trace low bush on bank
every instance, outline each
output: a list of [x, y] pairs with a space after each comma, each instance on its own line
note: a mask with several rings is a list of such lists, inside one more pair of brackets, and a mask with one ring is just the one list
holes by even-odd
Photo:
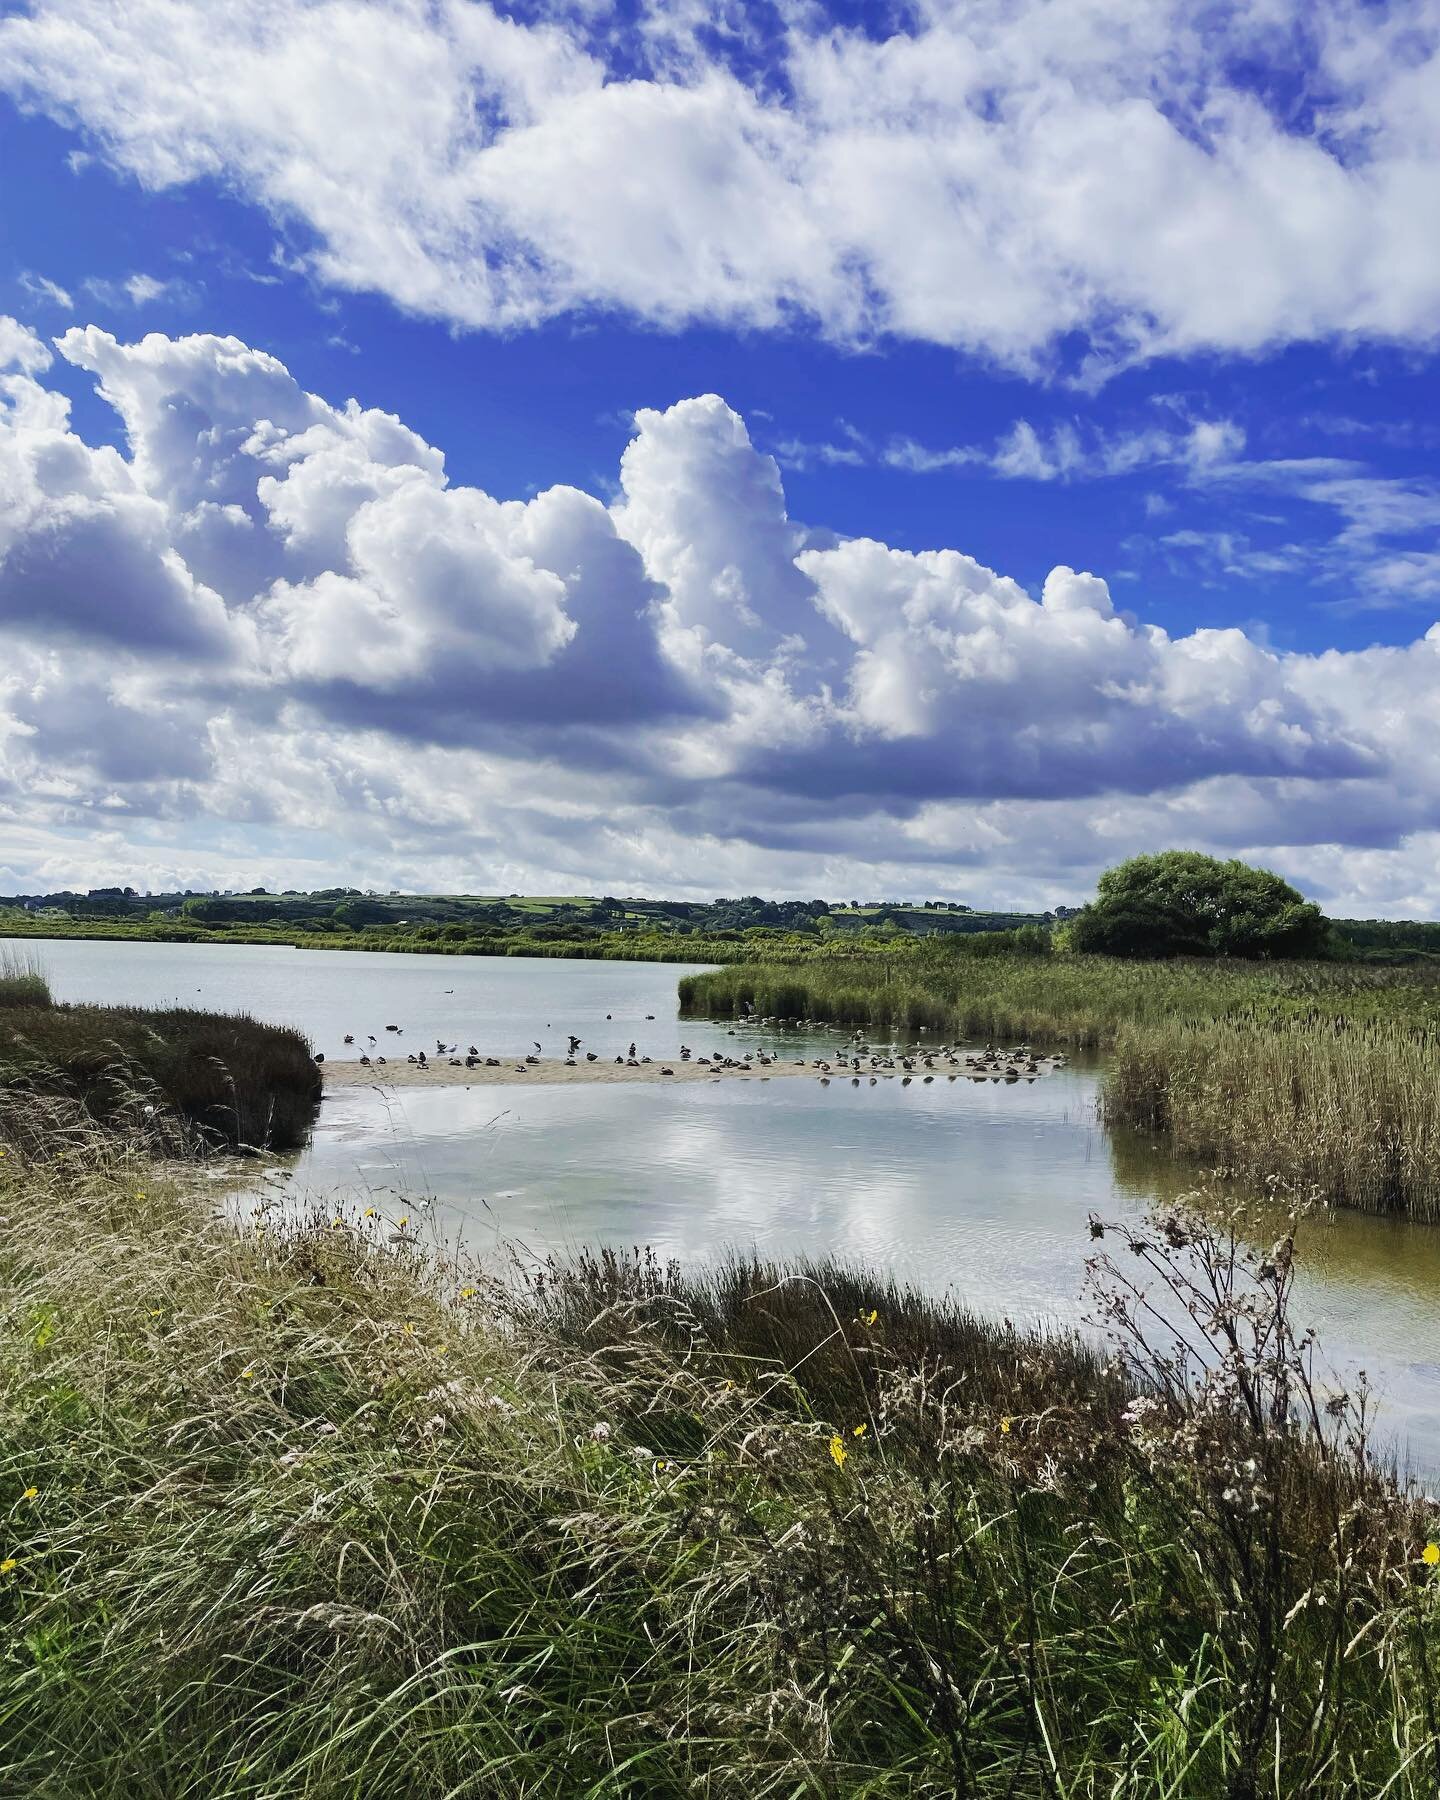
[[[409, 1224], [363, 1207], [295, 1229], [215, 1218], [176, 1180], [110, 1141], [78, 1138], [0, 1160], [0, 1210], [27, 1223], [0, 1244], [0, 1619], [0, 1791], [55, 1796], [694, 1796], [1230, 1797], [1431, 1796], [1440, 1772], [1434, 1689], [1440, 1655], [1434, 1516], [1367, 1458], [1363, 1403], [1315, 1391], [1308, 1343], [1289, 1323], [1289, 1242], [1260, 1257], [1183, 1210], [1098, 1245], [1097, 1298], [1114, 1335], [1114, 1355], [980, 1321], [860, 1271], [739, 1264], [694, 1277], [646, 1258], [597, 1254], [502, 1285], [422, 1252]], [[1189, 1344], [1146, 1328], [1158, 1290]]]
[[10, 948], [0, 948], [0, 1008], [49, 1006], [51, 1002], [50, 989], [39, 960]]
[[76, 1102], [96, 1121], [131, 1124], [149, 1109], [163, 1111], [195, 1128], [203, 1142], [284, 1149], [303, 1144], [312, 1122], [322, 1083], [309, 1046], [299, 1032], [262, 1023], [249, 1017], [188, 1010], [13, 1003], [0, 1008], [0, 1136], [8, 1114], [23, 1116], [25, 1096], [40, 1095]]

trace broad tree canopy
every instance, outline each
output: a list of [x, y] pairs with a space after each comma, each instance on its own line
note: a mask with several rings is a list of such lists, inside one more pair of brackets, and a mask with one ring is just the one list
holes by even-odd
[[1217, 956], [1294, 958], [1324, 954], [1330, 928], [1319, 909], [1275, 873], [1234, 860], [1223, 861], [1195, 852], [1173, 850], [1133, 858], [1107, 871], [1099, 880], [1097, 898], [1071, 921], [1070, 940], [1076, 950], [1131, 957]]

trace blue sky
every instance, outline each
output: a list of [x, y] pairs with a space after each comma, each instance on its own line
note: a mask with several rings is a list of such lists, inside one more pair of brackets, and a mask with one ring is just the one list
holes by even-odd
[[930, 894], [1013, 902], [1080, 898], [1114, 857], [1176, 841], [1266, 859], [1338, 910], [1430, 914], [1439, 900], [1434, 622], [1440, 615], [1440, 254], [1432, 227], [1440, 158], [1440, 8], [1362, 5], [1183, 8], [967, 4], [491, 8], [474, 0], [273, 0], [225, 17], [188, 0], [38, 0], [0, 9], [0, 313], [10, 315], [8, 520], [0, 534], [0, 889], [119, 879], [228, 885], [346, 879], [405, 886]]

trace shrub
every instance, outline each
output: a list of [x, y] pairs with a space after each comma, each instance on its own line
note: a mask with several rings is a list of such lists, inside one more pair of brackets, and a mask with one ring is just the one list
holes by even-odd
[[1130, 859], [1101, 875], [1097, 899], [1071, 921], [1070, 940], [1077, 951], [1128, 957], [1222, 956], [1251, 957], [1310, 957], [1325, 954], [1330, 932], [1321, 912], [1278, 876], [1235, 860], [1224, 862], [1195, 852], [1169, 851]]

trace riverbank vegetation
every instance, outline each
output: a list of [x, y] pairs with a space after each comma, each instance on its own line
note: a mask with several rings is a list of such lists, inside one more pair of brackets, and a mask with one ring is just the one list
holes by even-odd
[[1394, 969], [1330, 962], [1131, 961], [1081, 955], [978, 957], [936, 949], [903, 960], [727, 968], [684, 978], [680, 985], [682, 1010], [701, 1015], [822, 1021], [910, 1039], [1016, 1042], [1096, 1048], [1109, 1052], [1101, 1091], [1108, 1120], [1151, 1133], [1178, 1153], [1253, 1181], [1272, 1175], [1318, 1188], [1329, 1202], [1440, 1221], [1440, 971], [1429, 963]]
[[[691, 1276], [646, 1257], [592, 1256], [503, 1285], [421, 1250], [407, 1225], [357, 1210], [284, 1229], [265, 1214], [227, 1221], [124, 1143], [80, 1130], [0, 1160], [0, 1210], [27, 1223], [0, 1243], [0, 1618], [0, 1791], [82, 1798], [127, 1794], [314, 1800], [373, 1794], [644, 1796], [972, 1796], [979, 1800], [1431, 1796], [1440, 1773], [1437, 1515], [1367, 1456], [1364, 1402], [1315, 1390], [1308, 1344], [1291, 1319], [1289, 1242], [1258, 1258], [1183, 1210], [1097, 1244], [1097, 1306], [1113, 1332], [1114, 1354], [983, 1322], [862, 1271], [741, 1265]], [[1138, 1282], [1167, 1294], [1195, 1355], [1148, 1337]]]
[[79, 1107], [95, 1122], [133, 1128], [142, 1123], [152, 1134], [169, 1125], [178, 1144], [192, 1133], [200, 1143], [278, 1149], [298, 1147], [309, 1132], [321, 1090], [320, 1074], [308, 1045], [300, 1033], [247, 1017], [186, 1010], [55, 1004], [38, 965], [27, 966], [12, 956], [0, 959], [0, 1137], [31, 1115], [26, 1103], [37, 1098]]

